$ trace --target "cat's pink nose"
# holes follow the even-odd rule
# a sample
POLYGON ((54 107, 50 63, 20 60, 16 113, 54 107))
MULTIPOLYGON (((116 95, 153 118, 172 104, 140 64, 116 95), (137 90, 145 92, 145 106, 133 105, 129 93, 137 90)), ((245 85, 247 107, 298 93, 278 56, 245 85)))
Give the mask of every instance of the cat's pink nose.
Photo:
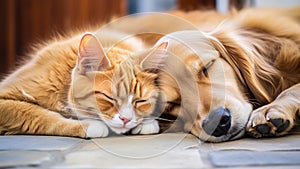
POLYGON ((123 122, 124 126, 125 125, 131 120, 123 116, 119 116, 119 117, 123 122))

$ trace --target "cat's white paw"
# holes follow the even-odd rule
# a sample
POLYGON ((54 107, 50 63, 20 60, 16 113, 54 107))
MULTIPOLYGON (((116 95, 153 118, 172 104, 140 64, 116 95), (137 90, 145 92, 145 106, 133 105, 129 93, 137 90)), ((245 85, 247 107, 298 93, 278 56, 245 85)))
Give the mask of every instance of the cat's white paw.
POLYGON ((109 133, 109 130, 105 123, 101 121, 93 120, 84 120, 84 122, 86 122, 90 125, 87 128, 86 133, 86 137, 88 138, 107 137, 109 133))
POLYGON ((154 119, 145 119, 147 120, 143 120, 143 122, 137 126, 133 129, 132 129, 131 133, 134 134, 154 134, 158 133, 160 128, 159 127, 158 121, 154 119))

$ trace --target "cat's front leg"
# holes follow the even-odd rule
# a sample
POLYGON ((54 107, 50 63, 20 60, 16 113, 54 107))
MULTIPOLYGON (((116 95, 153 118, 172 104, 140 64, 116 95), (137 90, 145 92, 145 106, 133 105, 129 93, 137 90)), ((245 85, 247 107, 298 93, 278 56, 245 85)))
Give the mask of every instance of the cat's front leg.
POLYGON ((106 124, 102 121, 89 119, 82 120, 83 123, 87 123, 88 125, 87 129, 86 130, 86 138, 94 138, 107 137, 109 133, 109 130, 106 124))
POLYGON ((83 120, 81 121, 72 119, 68 119, 64 117, 59 113, 46 109, 35 104, 28 103, 23 101, 4 99, 0 99, 0 134, 27 134, 44 135, 67 136, 86 138, 89 137, 106 137, 108 134, 108 129, 106 125, 101 121, 91 120, 83 120))
POLYGON ((134 134, 154 134, 159 133, 160 128, 159 127, 158 121, 154 119, 149 118, 151 119, 146 118, 148 119, 144 119, 141 124, 140 124, 133 129, 132 129, 131 133, 134 134))

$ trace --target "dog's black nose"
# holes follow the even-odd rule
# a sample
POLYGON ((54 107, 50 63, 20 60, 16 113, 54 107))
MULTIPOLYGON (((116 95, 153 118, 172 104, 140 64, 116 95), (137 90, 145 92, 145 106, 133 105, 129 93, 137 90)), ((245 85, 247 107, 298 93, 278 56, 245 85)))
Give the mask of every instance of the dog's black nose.
POLYGON ((231 114, 229 110, 225 108, 220 107, 210 113, 208 117, 205 119, 203 121, 202 127, 207 134, 217 137, 227 134, 228 130, 230 129, 231 123, 231 114))

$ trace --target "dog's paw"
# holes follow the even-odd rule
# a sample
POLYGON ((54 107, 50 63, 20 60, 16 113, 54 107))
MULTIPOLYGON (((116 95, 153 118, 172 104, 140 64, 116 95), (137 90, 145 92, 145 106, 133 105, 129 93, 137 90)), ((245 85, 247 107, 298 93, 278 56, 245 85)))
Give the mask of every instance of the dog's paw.
POLYGON ((154 119, 146 119, 148 120, 143 120, 143 122, 137 126, 133 129, 132 129, 131 133, 134 134, 154 134, 158 133, 160 128, 159 127, 158 121, 154 119))
POLYGON ((84 122, 88 123, 88 126, 86 130, 86 138, 92 138, 107 137, 109 133, 109 130, 107 126, 104 122, 96 120, 84 120, 84 122))
POLYGON ((246 127, 247 133, 257 138, 265 136, 280 136, 286 134, 294 125, 294 120, 292 116, 291 115, 292 113, 282 109, 281 106, 271 105, 267 105, 253 111, 250 116, 248 123, 246 127))

